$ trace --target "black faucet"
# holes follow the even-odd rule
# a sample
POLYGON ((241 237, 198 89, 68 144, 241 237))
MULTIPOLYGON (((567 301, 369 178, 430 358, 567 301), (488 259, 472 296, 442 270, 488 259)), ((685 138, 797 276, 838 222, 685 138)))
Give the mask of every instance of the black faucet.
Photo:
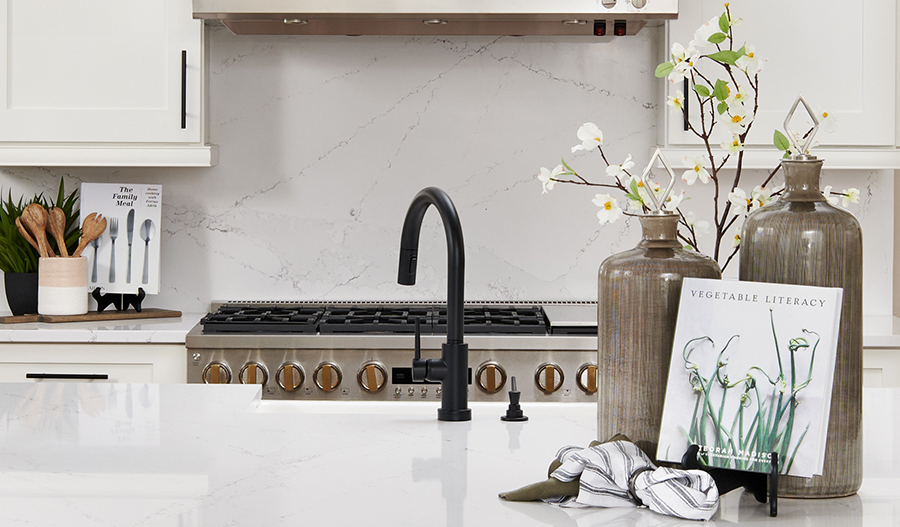
POLYGON ((418 193, 409 206, 402 229, 398 279, 398 283, 404 285, 414 285, 416 280, 417 253, 421 223, 429 205, 434 205, 441 216, 445 231, 447 244, 448 264, 447 341, 442 346, 442 359, 421 359, 419 341, 417 337, 413 371, 413 381, 437 381, 442 383, 441 396, 442 405, 438 412, 438 419, 444 421, 471 421, 471 410, 467 407, 468 347, 463 340, 463 317, 465 262, 463 236, 456 208, 447 193, 437 187, 428 187, 418 193))

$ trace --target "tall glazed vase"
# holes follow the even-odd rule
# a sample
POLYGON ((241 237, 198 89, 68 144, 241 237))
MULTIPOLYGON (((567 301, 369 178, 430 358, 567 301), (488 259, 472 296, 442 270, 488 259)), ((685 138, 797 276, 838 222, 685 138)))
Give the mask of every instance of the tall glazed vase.
POLYGON ((786 497, 830 498, 854 494, 859 488, 862 478, 861 426, 862 386, 862 238, 859 223, 850 213, 829 204, 818 188, 823 160, 807 157, 781 161, 785 174, 785 193, 779 200, 750 214, 742 227, 739 274, 740 280, 844 288, 823 475, 809 479, 789 476, 780 478, 779 494, 786 497))
POLYGON ((657 213, 640 217, 644 237, 636 248, 609 257, 601 265, 599 271, 598 318, 598 438, 603 441, 618 433, 625 434, 652 459, 656 458, 660 427, 682 281, 684 277, 721 278, 721 270, 715 261, 695 251, 684 249, 677 239, 678 215, 657 213))

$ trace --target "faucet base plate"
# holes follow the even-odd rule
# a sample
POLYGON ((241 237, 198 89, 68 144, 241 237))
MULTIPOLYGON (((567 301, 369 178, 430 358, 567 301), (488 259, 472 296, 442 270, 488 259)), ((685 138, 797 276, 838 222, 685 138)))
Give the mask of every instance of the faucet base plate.
POLYGON ((438 408, 438 421, 471 421, 471 410, 467 408, 460 410, 446 410, 442 408, 438 408))

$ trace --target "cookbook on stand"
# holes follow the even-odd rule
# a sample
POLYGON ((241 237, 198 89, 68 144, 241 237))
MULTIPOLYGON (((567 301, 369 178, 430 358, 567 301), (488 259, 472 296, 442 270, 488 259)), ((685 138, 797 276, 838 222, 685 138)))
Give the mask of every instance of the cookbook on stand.
POLYGON ((159 290, 161 200, 162 185, 103 183, 82 183, 80 194, 80 210, 83 217, 93 212, 97 212, 107 219, 107 229, 101 236, 88 246, 84 253, 88 258, 88 288, 92 291, 98 288, 104 293, 123 293, 136 294, 141 287, 146 294, 157 294, 159 290))
POLYGON ((822 474, 842 300, 842 289, 767 283, 685 278, 683 282, 670 365, 657 457, 661 461, 680 462, 690 444, 699 445, 699 462, 706 466, 756 472, 770 472, 770 452, 778 452, 778 473, 804 477, 822 474))

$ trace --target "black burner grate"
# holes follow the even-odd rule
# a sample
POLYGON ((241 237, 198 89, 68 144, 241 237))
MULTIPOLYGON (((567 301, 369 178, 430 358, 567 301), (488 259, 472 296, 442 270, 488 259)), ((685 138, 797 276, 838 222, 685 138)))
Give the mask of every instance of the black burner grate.
MULTIPOLYGON (((334 334, 414 334, 417 319, 421 320, 421 331, 422 335, 447 334, 447 308, 445 304, 423 305, 372 305, 294 306, 288 307, 227 304, 200 320, 205 333, 307 333, 334 334)), ((549 324, 541 306, 465 305, 464 310, 464 332, 471 334, 521 334, 544 335, 549 333, 549 324)))
POLYGON ((314 334, 317 330, 317 324, 324 310, 320 307, 297 307, 287 308, 256 306, 224 305, 217 312, 209 314, 200 321, 203 326, 203 333, 295 333, 314 334))

